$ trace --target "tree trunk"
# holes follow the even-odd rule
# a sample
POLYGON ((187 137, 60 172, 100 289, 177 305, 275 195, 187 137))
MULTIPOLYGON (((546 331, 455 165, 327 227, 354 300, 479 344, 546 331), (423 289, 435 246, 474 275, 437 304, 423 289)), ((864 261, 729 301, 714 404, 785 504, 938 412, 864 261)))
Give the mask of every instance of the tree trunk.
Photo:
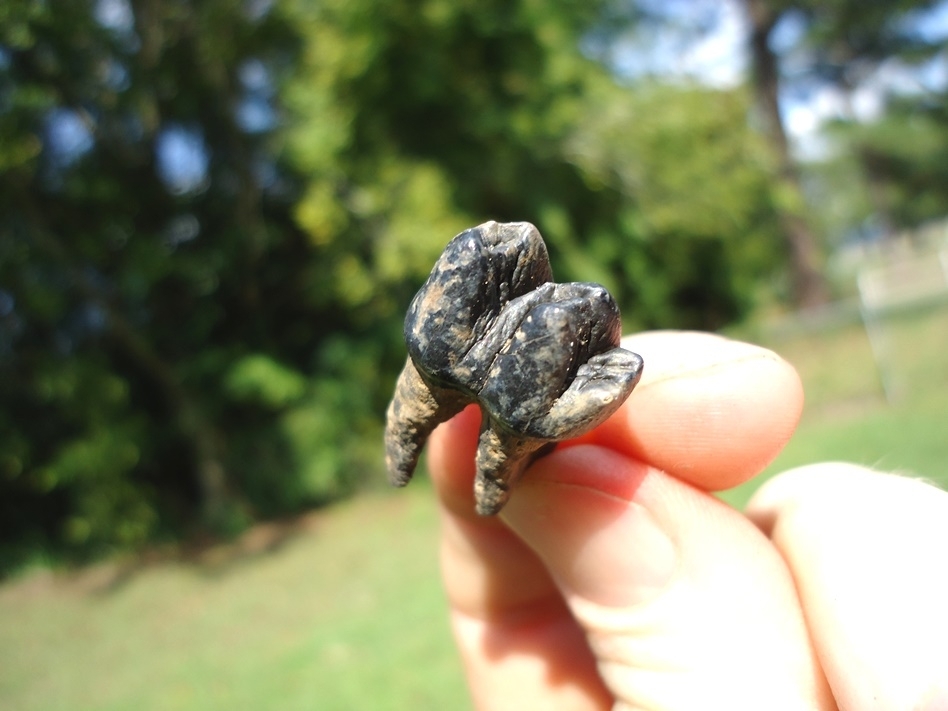
POLYGON ((769 40, 779 15, 768 0, 743 0, 751 25, 749 40, 753 67, 753 88, 757 105, 764 123, 764 130, 777 162, 777 193, 779 197, 777 208, 781 227, 790 258, 793 303, 798 307, 809 308, 825 304, 829 299, 829 289, 821 269, 822 257, 816 238, 807 220, 800 175, 790 153, 789 143, 779 106, 779 72, 778 59, 770 47, 769 40))

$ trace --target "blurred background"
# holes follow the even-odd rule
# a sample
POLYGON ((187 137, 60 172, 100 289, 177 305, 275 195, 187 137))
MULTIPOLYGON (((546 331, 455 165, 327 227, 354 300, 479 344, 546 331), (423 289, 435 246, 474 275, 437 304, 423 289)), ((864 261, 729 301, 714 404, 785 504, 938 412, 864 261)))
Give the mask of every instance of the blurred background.
MULTIPOLYGON (((948 482, 948 2, 893 0, 387 0, 3 0, 0 4, 0 580, 0 705, 9 709, 96 708, 442 709, 467 707, 437 582, 436 521, 425 478, 395 496, 385 491, 381 449, 382 416, 405 353, 400 329, 406 306, 452 235, 486 220, 534 222, 546 238, 557 279, 599 281, 617 296, 627 332, 650 328, 704 328, 763 343, 792 360, 804 378, 809 400, 800 431, 770 472, 821 458, 850 459, 948 482)), ((721 496, 740 506, 756 483, 721 496)))

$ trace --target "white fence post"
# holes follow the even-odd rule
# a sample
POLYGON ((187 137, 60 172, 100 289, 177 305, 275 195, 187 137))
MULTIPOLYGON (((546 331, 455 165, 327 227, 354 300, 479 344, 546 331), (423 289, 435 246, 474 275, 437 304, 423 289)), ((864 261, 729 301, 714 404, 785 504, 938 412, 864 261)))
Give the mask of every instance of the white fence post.
POLYGON ((891 256, 886 263, 874 266, 864 266, 859 271, 857 277, 861 316, 870 344, 886 400, 891 404, 900 396, 896 367, 891 354, 891 339, 885 332, 884 320, 899 309, 909 309, 922 306, 948 294, 948 246, 941 246, 936 250, 891 256))
POLYGON ((859 308, 862 321, 870 346, 882 389, 887 402, 891 405, 896 401, 896 389, 892 370, 888 361, 888 346, 882 325, 879 321, 877 312, 879 291, 876 287, 872 274, 864 268, 859 271, 857 278, 857 284, 859 295, 859 308))

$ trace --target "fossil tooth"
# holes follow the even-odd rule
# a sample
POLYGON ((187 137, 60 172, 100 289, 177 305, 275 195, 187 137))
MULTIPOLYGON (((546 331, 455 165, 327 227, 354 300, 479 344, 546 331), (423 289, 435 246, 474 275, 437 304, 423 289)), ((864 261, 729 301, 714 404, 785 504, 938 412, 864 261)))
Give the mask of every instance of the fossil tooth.
POLYGON ((642 374, 642 357, 620 347, 621 323, 618 307, 604 286, 588 283, 554 284, 546 248, 539 233, 531 223, 487 223, 458 234, 447 246, 408 309, 404 327, 408 356, 386 416, 386 459, 391 483, 402 487, 410 480, 422 449, 434 427, 458 413, 465 405, 476 402, 482 410, 482 425, 476 459, 475 499, 478 513, 489 515, 499 513, 526 467, 560 441, 581 435, 601 423, 625 401, 642 374))

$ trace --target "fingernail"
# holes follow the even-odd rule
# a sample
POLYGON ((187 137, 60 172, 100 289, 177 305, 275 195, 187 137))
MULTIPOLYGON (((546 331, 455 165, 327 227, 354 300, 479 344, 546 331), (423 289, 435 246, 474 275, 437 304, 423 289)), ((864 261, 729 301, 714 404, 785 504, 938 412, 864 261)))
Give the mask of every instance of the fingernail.
POLYGON ((599 605, 625 607, 650 601, 668 587, 678 568, 678 552, 673 542, 649 510, 634 500, 635 490, 648 470, 644 466, 619 454, 599 447, 582 446, 556 453, 536 465, 511 498, 504 516, 506 523, 535 550, 564 590, 599 605))

